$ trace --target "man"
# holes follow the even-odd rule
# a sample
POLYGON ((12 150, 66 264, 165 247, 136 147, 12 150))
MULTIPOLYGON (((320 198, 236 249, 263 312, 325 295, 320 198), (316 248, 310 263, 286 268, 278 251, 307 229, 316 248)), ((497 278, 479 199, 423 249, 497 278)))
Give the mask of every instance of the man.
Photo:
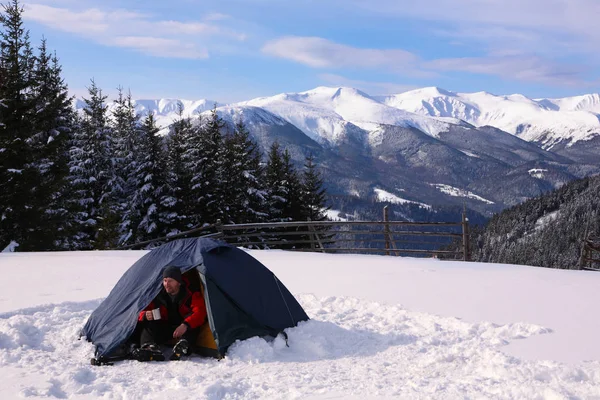
POLYGON ((187 281, 182 276, 180 269, 174 266, 168 266, 163 272, 162 290, 151 303, 138 316, 138 328, 140 332, 140 343, 141 347, 133 351, 133 356, 140 361, 148 361, 152 360, 161 361, 165 359, 159 346, 173 339, 178 340, 173 350, 172 360, 180 359, 182 355, 190 355, 190 344, 195 343, 200 327, 205 321, 207 314, 204 300, 200 292, 191 290, 187 281))

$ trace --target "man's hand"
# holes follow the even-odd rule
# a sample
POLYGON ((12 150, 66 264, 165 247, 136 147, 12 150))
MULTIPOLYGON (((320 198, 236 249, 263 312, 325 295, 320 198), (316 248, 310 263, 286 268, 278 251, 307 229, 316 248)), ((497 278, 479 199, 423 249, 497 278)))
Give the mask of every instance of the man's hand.
POLYGON ((154 319, 152 311, 146 311, 145 316, 148 321, 152 321, 154 319))
POLYGON ((176 328, 173 334, 173 336, 175 339, 179 339, 180 338, 184 335, 188 328, 186 324, 182 324, 176 328))

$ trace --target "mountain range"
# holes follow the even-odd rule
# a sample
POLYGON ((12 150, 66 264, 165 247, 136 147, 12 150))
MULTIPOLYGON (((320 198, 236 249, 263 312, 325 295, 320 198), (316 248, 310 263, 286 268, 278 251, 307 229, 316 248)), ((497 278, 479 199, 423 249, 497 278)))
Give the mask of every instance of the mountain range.
MULTIPOLYGON (((184 116, 205 116, 216 104, 219 115, 230 125, 239 120, 243 121, 263 150, 276 140, 288 149, 300 166, 309 152, 315 155, 330 194, 399 203, 411 203, 420 206, 464 205, 488 215, 560 186, 573 179, 600 172, 600 95, 594 94, 558 99, 531 99, 519 94, 500 96, 485 92, 471 93, 454 93, 434 86, 389 96, 371 96, 357 89, 342 87, 319 87, 312 90, 298 93, 287 93, 230 104, 222 104, 212 100, 189 101, 176 99, 136 100, 136 109, 141 114, 154 113, 164 132, 177 116, 177 111, 181 106, 184 116)), ((76 107, 83 107, 79 99, 76 107)))

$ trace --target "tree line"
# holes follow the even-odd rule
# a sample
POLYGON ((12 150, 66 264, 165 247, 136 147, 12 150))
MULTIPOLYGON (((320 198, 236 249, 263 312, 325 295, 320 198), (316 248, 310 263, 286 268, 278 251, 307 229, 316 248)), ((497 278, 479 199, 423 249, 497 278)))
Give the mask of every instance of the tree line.
POLYGON ((296 169, 288 152, 275 143, 263 154, 242 122, 228 127, 214 109, 206 116, 184 117, 182 108, 166 135, 161 136, 152 112, 145 117, 137 116, 131 94, 119 88, 112 112, 108 111, 107 97, 92 79, 82 113, 75 112, 57 55, 48 51, 45 38, 34 51, 22 20, 23 10, 18 0, 12 0, 0 14, 0 251, 11 244, 19 251, 106 249, 172 235, 221 220, 225 223, 271 222, 311 219, 315 221, 324 219, 325 192, 322 179, 310 155, 301 171, 296 169))
POLYGON ((494 216, 486 226, 484 231, 472 236, 476 261, 487 262, 521 264, 562 269, 578 269, 583 241, 589 237, 600 237, 600 174, 569 182, 560 188, 510 208, 494 216))

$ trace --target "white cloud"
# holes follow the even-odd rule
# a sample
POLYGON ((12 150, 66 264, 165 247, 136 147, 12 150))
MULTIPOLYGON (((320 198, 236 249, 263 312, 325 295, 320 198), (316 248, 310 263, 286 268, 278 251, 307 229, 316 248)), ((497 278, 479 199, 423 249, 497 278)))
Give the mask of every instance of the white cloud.
POLYGON ((383 67, 393 69, 411 66, 417 59, 415 55, 407 51, 396 49, 370 49, 358 48, 336 43, 320 37, 306 37, 288 36, 269 41, 263 46, 262 51, 266 54, 277 57, 292 60, 316 68, 337 68, 348 67, 371 68, 383 67))
POLYGON ((197 59, 208 58, 208 51, 201 49, 197 49, 193 44, 182 42, 176 39, 169 39, 144 36, 122 36, 116 37, 112 40, 113 44, 120 47, 131 48, 141 51, 147 54, 162 57, 180 58, 197 59))
MULTIPOLYGON (((340 44, 318 37, 302 37, 288 36, 269 41, 262 48, 263 53, 273 56, 297 62, 318 69, 364 68, 391 71, 405 76, 431 78, 438 77, 440 72, 455 71, 498 76, 507 79, 548 84, 559 86, 581 86, 590 85, 581 78, 584 69, 580 67, 561 63, 535 55, 517 48, 498 47, 489 50, 479 57, 445 58, 441 59, 425 60, 410 52, 400 49, 363 49, 340 44)), ((346 80, 338 75, 322 74, 332 83, 337 80, 341 84, 346 80)), ((347 81, 354 87, 365 87, 369 82, 347 81)), ((521 35, 505 32, 506 36, 510 36, 514 39, 525 39, 521 35)), ((369 83, 371 88, 375 84, 369 83)))
POLYGON ((78 12, 73 12, 67 9, 38 4, 28 4, 25 8, 24 18, 28 20, 32 20, 43 24, 55 29, 73 33, 85 33, 89 34, 106 32, 109 28, 108 19, 112 17, 118 17, 120 13, 115 13, 108 15, 104 12, 94 8, 78 12))
POLYGON ((594 56, 600 43, 600 31, 597 27, 600 10, 600 2, 596 0, 430 0, 426 2, 411 2, 392 0, 378 0, 367 2, 360 0, 351 0, 355 10, 359 12, 370 12, 388 17, 397 17, 438 22, 450 27, 441 31, 449 32, 455 31, 458 35, 479 42, 485 42, 494 47, 506 47, 510 49, 521 49, 531 52, 542 49, 543 53, 552 53, 556 56, 563 52, 576 50, 594 56), (559 50, 553 46, 557 41, 562 43, 559 50), (575 49, 570 49, 567 43, 574 45, 575 49))
POLYGON ((588 86, 596 83, 585 81, 582 65, 596 70, 600 65, 600 56, 597 50, 600 45, 600 31, 597 27, 600 11, 600 1, 596 0, 430 0, 426 2, 417 2, 405 0, 329 0, 329 4, 344 5, 344 9, 359 15, 376 15, 385 21, 381 23, 393 23, 399 19, 420 22, 424 32, 436 34, 446 39, 449 45, 458 46, 472 54, 476 52, 478 56, 466 58, 448 58, 425 62, 421 67, 442 71, 459 71, 480 73, 524 81, 530 81, 562 86, 588 86))
POLYGON ((457 71, 481 74, 494 75, 509 79, 532 82, 536 82, 561 86, 580 86, 584 84, 581 78, 581 68, 571 66, 554 64, 546 60, 533 56, 504 54, 485 57, 476 57, 450 58, 438 59, 426 62, 422 65, 426 68, 442 71, 457 71))
POLYGON ((226 19, 224 14, 207 14, 204 21, 185 22, 169 20, 157 20, 153 16, 121 9, 107 11, 96 8, 76 10, 35 3, 25 5, 24 18, 40 23, 55 29, 79 35, 88 38, 104 45, 128 48, 153 56, 177 58, 198 59, 207 58, 209 54, 208 49, 211 45, 224 40, 242 41, 246 39, 246 35, 214 22, 226 19), (147 32, 151 32, 151 36, 145 36, 147 32))

